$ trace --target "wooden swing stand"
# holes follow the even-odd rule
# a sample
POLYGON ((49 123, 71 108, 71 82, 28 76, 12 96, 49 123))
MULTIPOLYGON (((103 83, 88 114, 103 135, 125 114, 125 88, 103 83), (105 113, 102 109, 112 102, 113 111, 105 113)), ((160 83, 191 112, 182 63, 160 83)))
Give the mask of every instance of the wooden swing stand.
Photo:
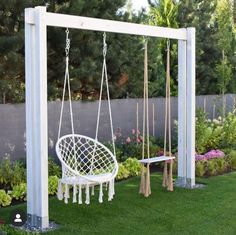
POLYGON ((44 229, 49 228, 48 183, 48 129, 47 106, 47 27, 59 27, 117 33, 154 37, 174 39, 178 39, 178 157, 178 183, 184 186, 194 187, 195 183, 195 28, 181 28, 177 29, 145 25, 85 17, 68 15, 46 12, 46 7, 37 6, 39 7, 25 9, 25 39, 26 103, 26 129, 27 151, 27 222, 29 226, 44 229))

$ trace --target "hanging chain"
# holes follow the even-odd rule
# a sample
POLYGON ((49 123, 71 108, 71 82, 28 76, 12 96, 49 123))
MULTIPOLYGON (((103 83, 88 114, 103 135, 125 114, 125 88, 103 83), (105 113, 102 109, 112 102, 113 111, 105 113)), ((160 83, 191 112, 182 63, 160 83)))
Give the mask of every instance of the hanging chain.
POLYGON ((103 36, 103 53, 104 59, 106 57, 107 49, 106 37, 106 33, 104 31, 103 36))
POLYGON ((66 43, 65 52, 67 58, 69 56, 70 44, 69 33, 69 29, 67 28, 65 32, 66 32, 66 43))

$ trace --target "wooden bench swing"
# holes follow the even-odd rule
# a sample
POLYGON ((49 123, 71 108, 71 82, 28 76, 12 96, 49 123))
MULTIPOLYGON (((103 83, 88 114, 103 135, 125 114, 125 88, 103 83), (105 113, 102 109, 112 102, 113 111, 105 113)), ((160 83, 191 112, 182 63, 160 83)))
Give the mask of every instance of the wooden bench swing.
POLYGON ((165 111, 165 120, 164 143, 164 156, 150 157, 149 129, 149 113, 148 90, 148 57, 147 53, 148 49, 148 42, 146 37, 144 43, 144 89, 143 112, 143 132, 142 155, 142 160, 138 161, 142 164, 141 173, 141 179, 139 193, 147 197, 151 194, 150 177, 150 164, 164 161, 164 169, 162 186, 167 188, 168 191, 173 191, 173 181, 172 177, 173 159, 175 159, 171 152, 171 113, 170 90, 170 42, 168 38, 167 43, 167 54, 166 77, 166 88, 165 111), (167 150, 167 139, 168 141, 168 153, 167 150), (145 141, 147 146, 145 152, 145 141), (148 156, 145 159, 145 154, 148 156), (146 137, 144 136, 146 132, 146 137))

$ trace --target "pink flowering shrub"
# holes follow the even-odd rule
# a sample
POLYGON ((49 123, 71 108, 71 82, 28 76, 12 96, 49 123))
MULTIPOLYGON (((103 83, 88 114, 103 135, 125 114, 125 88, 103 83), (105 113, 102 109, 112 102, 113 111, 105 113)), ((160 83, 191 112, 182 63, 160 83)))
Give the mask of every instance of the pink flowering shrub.
MULTIPOLYGON (((122 162, 126 160, 126 159, 130 157, 134 158, 141 159, 142 154, 143 138, 139 130, 133 129, 132 128, 129 135, 123 135, 121 128, 117 128, 114 134, 114 138, 116 147, 116 153, 118 161, 122 162)), ((150 142, 150 155, 155 156, 157 156, 157 152, 159 148, 156 144, 155 142, 156 140, 152 137, 151 136, 149 140, 150 142)), ((145 142, 145 153, 146 151, 146 140, 145 142)))
POLYGON ((198 161, 205 161, 216 158, 223 158, 225 155, 223 151, 219 150, 211 150, 209 151, 203 155, 201 154, 196 154, 195 156, 195 160, 198 161))
POLYGON ((227 160, 223 151, 219 150, 211 150, 204 154, 197 154, 195 155, 196 165, 196 175, 200 177, 205 175, 208 176, 213 175, 220 174, 226 171, 228 166, 227 160))
POLYGON ((223 151, 219 150, 212 150, 208 151, 205 155, 207 159, 208 160, 214 158, 223 158, 225 155, 223 151))

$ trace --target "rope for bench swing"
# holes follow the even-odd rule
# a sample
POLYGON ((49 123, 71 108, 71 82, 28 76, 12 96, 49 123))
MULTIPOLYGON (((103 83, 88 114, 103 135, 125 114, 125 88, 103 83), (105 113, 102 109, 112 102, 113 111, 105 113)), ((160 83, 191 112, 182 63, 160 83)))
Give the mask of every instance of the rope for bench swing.
MULTIPOLYGON (((144 43, 144 88, 143 111, 143 131, 142 154, 142 161, 145 157, 145 139, 147 139, 147 158, 150 159, 150 154, 149 131, 149 120, 148 87, 148 55, 147 57, 148 51, 148 42, 146 37, 144 43), (145 133, 148 135, 145 137, 145 133)), ((167 56, 166 79, 166 88, 165 111, 165 123, 164 146, 164 156, 167 156, 167 137, 168 139, 168 147, 169 153, 168 151, 169 158, 171 155, 171 113, 170 90, 170 42, 168 38, 167 43, 167 56)), ((144 194, 145 197, 147 197, 151 194, 150 179, 150 163, 147 163, 146 169, 143 163, 141 169, 141 179, 139 193, 144 194)), ((173 160, 170 160, 170 164, 169 175, 168 174, 168 170, 167 161, 165 161, 164 166, 163 181, 162 185, 168 189, 169 191, 173 191, 172 170, 173 164, 173 160)))
MULTIPOLYGON (((171 157, 171 131, 171 106, 170 87, 170 41, 168 38, 167 43, 167 55, 166 74, 166 90, 165 109, 165 123, 164 142, 164 156, 167 156, 171 157), (167 151, 167 138, 168 140, 168 154, 167 151)), ((167 161, 165 161, 164 165, 164 169, 162 186, 167 188, 169 191, 173 191, 172 169, 173 165, 173 160, 170 160, 170 165, 169 174, 169 178, 168 175, 168 169, 167 161)))
MULTIPOLYGON (((149 133, 149 115, 148 94, 148 55, 147 57, 148 51, 148 41, 146 37, 144 39, 144 82, 143 109, 143 132, 142 153, 142 161, 145 157, 145 139, 147 138, 147 157, 149 160, 150 156, 150 152, 149 133), (145 136, 145 133, 147 133, 147 136, 145 136)), ((141 171, 141 180, 139 193, 144 194, 145 197, 147 197, 151 194, 150 179, 150 170, 149 163, 147 163, 147 167, 145 168, 144 164, 142 164, 141 171)))

